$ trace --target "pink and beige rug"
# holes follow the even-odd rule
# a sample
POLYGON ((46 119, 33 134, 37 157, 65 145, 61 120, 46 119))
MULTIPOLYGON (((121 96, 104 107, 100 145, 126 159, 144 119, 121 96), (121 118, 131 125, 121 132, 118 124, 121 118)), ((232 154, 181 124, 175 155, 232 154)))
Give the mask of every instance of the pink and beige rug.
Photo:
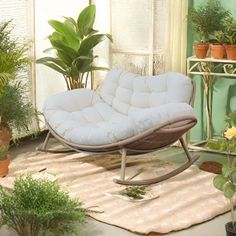
MULTIPOLYGON (((55 175, 62 186, 63 190, 67 190, 72 197, 78 198, 83 202, 85 207, 95 207, 104 213, 91 213, 92 217, 103 222, 121 227, 130 231, 145 234, 152 232, 161 233, 166 233, 173 231, 180 230, 208 220, 229 210, 229 203, 223 196, 221 192, 217 191, 212 184, 213 174, 199 170, 197 167, 192 167, 177 176, 158 184, 151 186, 152 191, 160 197, 152 200, 140 202, 134 202, 125 200, 107 193, 117 192, 125 187, 113 183, 112 179, 119 175, 120 155, 96 155, 74 154, 59 154, 29 153, 19 157, 11 162, 9 176, 18 176, 28 173, 35 173, 43 169, 48 173, 55 175)), ((170 170, 175 166, 172 164, 163 162, 157 159, 157 154, 154 153, 137 157, 132 157, 128 159, 128 165, 127 172, 129 177, 139 172, 143 172, 135 178, 151 177, 151 173, 158 175, 170 170)))

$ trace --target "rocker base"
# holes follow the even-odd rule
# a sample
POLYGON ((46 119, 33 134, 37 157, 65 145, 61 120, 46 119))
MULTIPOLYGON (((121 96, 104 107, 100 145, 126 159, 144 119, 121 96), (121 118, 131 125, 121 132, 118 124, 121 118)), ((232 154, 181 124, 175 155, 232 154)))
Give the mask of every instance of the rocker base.
POLYGON ((142 180, 125 180, 114 178, 113 181, 118 184, 134 186, 143 185, 149 185, 154 184, 160 182, 161 182, 170 178, 177 175, 182 172, 186 169, 190 167, 193 163, 199 159, 199 156, 195 156, 191 158, 192 159, 181 166, 174 170, 164 175, 154 178, 142 180))

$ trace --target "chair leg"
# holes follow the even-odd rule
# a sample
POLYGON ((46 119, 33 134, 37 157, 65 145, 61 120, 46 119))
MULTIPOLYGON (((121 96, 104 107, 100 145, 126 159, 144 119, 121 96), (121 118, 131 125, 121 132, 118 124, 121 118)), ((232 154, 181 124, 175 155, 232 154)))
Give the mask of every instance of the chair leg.
POLYGON ((198 160, 199 156, 191 156, 185 143, 182 137, 179 139, 182 146, 187 157, 188 161, 179 167, 170 172, 166 174, 155 178, 142 180, 135 180, 125 179, 125 173, 126 155, 127 153, 122 150, 121 171, 121 177, 120 179, 116 179, 112 180, 116 183, 124 185, 128 185, 132 186, 136 185, 149 185, 157 183, 168 179, 182 172, 186 169, 190 167, 194 162, 198 160))
POLYGON ((125 174, 126 164, 126 160, 127 150, 126 149, 122 149, 121 152, 121 178, 120 176, 121 180, 125 180, 125 174))
POLYGON ((73 150, 67 149, 56 150, 52 149, 47 149, 48 143, 50 139, 50 138, 52 135, 50 131, 49 130, 44 141, 41 147, 37 147, 37 149, 36 147, 37 151, 45 152, 56 153, 65 153, 74 152, 73 150))

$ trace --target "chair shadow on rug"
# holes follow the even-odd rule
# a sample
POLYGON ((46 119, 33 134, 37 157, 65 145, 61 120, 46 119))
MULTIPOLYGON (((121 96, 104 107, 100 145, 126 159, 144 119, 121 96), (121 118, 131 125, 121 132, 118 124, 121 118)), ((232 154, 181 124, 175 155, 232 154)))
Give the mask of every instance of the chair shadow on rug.
POLYGON ((192 157, 189 152, 182 136, 198 122, 192 108, 194 100, 195 86, 193 81, 189 78, 179 73, 167 73, 156 76, 142 76, 119 69, 113 69, 108 74, 102 85, 100 93, 87 89, 77 89, 57 94, 49 98, 45 103, 43 112, 49 132, 41 149, 43 151, 50 151, 47 147, 51 135, 71 150, 82 152, 101 154, 106 154, 117 152, 121 153, 121 169, 120 178, 113 180, 117 183, 127 185, 144 185, 153 184, 170 178, 180 173, 192 165, 199 157, 197 156, 192 157), (154 178, 135 180, 126 177, 125 171, 127 166, 136 164, 131 162, 127 163, 127 156, 149 153, 163 148, 177 142, 175 141, 179 140, 187 158, 187 162, 173 170, 160 176, 154 178))

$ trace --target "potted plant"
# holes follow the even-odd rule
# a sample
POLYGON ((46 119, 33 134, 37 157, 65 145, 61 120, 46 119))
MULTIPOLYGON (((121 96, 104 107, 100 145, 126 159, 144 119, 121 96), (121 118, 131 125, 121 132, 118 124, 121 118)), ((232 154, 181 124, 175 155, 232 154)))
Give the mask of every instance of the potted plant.
POLYGON ((206 57, 209 46, 210 35, 214 33, 214 31, 221 30, 223 29, 223 19, 229 15, 229 12, 227 11, 223 8, 218 0, 209 0, 205 3, 204 3, 197 8, 190 8, 188 17, 192 24, 194 30, 201 38, 200 43, 198 43, 194 44, 194 48, 196 57, 201 58, 202 58, 206 57))
POLYGON ((215 59, 223 59, 225 56, 225 48, 223 44, 224 44, 226 40, 223 31, 215 31, 214 34, 214 38, 216 42, 217 43, 214 43, 210 44, 210 47, 211 57, 215 59))
POLYGON ((224 22, 225 29, 224 30, 224 35, 226 39, 225 50, 226 48, 227 59, 232 60, 236 60, 236 20, 231 16, 230 16, 226 18, 224 22))
POLYGON ((28 98, 28 91, 26 91, 25 86, 22 75, 27 69, 28 64, 30 63, 30 59, 26 55, 27 50, 29 49, 26 43, 18 43, 18 41, 11 36, 12 28, 10 21, 0 23, 0 146, 10 147, 9 146, 12 132, 18 132, 18 133, 27 131, 32 122, 33 116, 34 118, 36 114, 31 103, 28 98))
POLYGON ((236 172, 236 159, 233 159, 229 154, 235 151, 236 151, 236 128, 234 127, 229 127, 224 133, 225 140, 218 141, 218 143, 215 143, 215 148, 221 149, 222 151, 226 151, 228 152, 226 164, 225 162, 222 167, 222 172, 221 174, 216 176, 213 181, 214 186, 219 190, 223 192, 224 196, 230 200, 231 210, 231 221, 229 222, 225 225, 227 234, 227 236, 236 236, 236 224, 234 216, 234 203, 233 198, 235 194, 236 190, 235 176, 236 172))
POLYGON ((6 225, 11 228, 20 236, 38 236, 45 235, 45 233, 53 233, 53 235, 59 235, 62 233, 69 233, 69 235, 75 235, 75 222, 79 223, 83 223, 85 219, 86 210, 83 209, 80 201, 71 199, 67 193, 61 191, 58 183, 51 182, 44 179, 35 179, 30 176, 26 177, 17 178, 14 185, 14 188, 10 190, 6 189, 0 188, 0 209, 1 213, 0 217, 2 225, 6 225))
MULTIPOLYGON (((94 65, 94 60, 97 56, 93 56, 93 48, 106 38, 111 40, 111 36, 108 34, 104 34, 98 33, 98 31, 93 29, 93 25, 95 20, 96 10, 95 5, 88 5, 79 15, 77 21, 70 17, 65 17, 65 21, 61 22, 54 20, 50 20, 49 23, 55 30, 49 37, 50 42, 53 48, 51 48, 54 52, 55 57, 45 57, 37 60, 37 62, 45 65, 53 69, 62 74, 65 80, 68 90, 78 88, 82 88, 87 86, 89 82, 89 75, 92 71, 99 70, 106 70, 107 68, 102 67, 98 67, 94 65)), ((92 80, 91 82, 91 88, 92 86, 92 80)))

